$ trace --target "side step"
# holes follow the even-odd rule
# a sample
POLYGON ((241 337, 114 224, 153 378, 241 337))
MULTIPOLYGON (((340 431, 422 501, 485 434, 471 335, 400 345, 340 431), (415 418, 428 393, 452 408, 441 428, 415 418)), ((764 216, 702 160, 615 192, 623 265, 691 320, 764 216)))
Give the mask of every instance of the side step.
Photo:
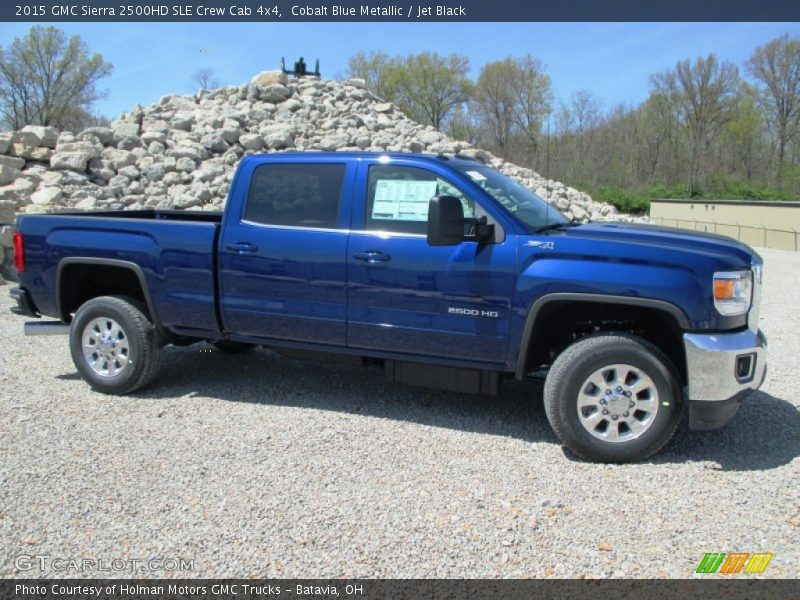
POLYGON ((386 381, 463 393, 497 395, 499 387, 500 373, 496 371, 434 365, 401 361, 385 360, 385 375, 386 381))
POLYGON ((25 336, 62 335, 68 335, 70 330, 70 326, 59 321, 46 321, 42 322, 25 322, 23 326, 23 331, 25 336))

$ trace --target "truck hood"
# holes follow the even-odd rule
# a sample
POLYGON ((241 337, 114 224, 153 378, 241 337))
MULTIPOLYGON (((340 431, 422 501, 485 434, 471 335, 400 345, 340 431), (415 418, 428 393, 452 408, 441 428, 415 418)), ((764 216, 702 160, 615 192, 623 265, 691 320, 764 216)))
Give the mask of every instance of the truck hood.
POLYGON ((726 236, 703 232, 698 232, 682 229, 645 224, 614 222, 600 222, 587 224, 565 230, 564 234, 567 238, 591 240, 612 245, 616 243, 624 245, 646 246, 650 248, 661 248, 675 252, 681 251, 716 256, 721 262, 728 263, 735 267, 746 267, 755 262, 761 262, 759 255, 747 245, 726 236))

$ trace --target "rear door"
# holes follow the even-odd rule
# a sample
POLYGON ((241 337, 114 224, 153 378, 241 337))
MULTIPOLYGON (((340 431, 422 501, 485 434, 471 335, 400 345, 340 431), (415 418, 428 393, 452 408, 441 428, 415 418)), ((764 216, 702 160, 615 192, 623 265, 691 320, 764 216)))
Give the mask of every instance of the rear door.
POLYGON ((247 336, 344 346, 346 341, 346 255, 352 186, 355 175, 355 162, 326 158, 288 156, 248 162, 236 176, 250 182, 249 189, 238 191, 246 196, 237 215, 229 214, 222 229, 219 248, 220 298, 223 323, 227 333, 247 336))
POLYGON ((461 183, 453 182, 449 171, 396 159, 388 163, 377 160, 361 161, 353 208, 352 228, 348 249, 348 347, 492 363, 505 363, 514 286, 516 254, 513 235, 505 233, 501 223, 479 203, 461 183), (490 243, 463 242, 457 246, 431 247, 426 240, 428 199, 439 194, 455 195, 461 199, 467 216, 486 215, 496 226, 495 240, 490 243))

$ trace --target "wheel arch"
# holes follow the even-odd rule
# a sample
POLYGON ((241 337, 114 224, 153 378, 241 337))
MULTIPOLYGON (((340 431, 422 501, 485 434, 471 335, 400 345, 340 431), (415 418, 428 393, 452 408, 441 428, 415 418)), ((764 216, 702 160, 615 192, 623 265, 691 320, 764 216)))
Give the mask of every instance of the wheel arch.
MULTIPOLYGON (((535 339, 537 328, 541 328, 543 316, 547 314, 548 310, 557 306, 572 305, 606 305, 610 308, 618 309, 623 308, 633 308, 651 312, 671 321, 677 329, 684 331, 690 329, 690 323, 688 318, 681 308, 669 302, 661 300, 635 297, 585 293, 560 292, 543 295, 531 305, 526 318, 518 352, 515 370, 515 378, 519 380, 524 379, 531 353, 531 344, 535 339)), ((678 363, 677 367, 681 370, 682 366, 678 363)))
POLYGON ((144 303, 151 321, 159 334, 164 335, 150 292, 145 275, 141 267, 131 261, 93 257, 67 257, 58 262, 56 278, 56 304, 59 317, 67 324, 71 321, 71 313, 85 302, 93 298, 106 295, 126 294, 138 299, 144 303), (80 285, 76 285, 76 289, 70 292, 66 287, 70 274, 78 274, 82 280, 87 278, 89 274, 101 272, 113 272, 120 278, 111 287, 95 283, 90 290, 82 289, 80 285))

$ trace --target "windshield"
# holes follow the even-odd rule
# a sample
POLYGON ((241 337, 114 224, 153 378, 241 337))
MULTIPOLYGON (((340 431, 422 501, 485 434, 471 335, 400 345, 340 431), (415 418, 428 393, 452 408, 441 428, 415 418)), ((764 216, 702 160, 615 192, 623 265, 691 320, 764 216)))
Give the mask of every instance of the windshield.
POLYGON ((550 224, 568 224, 568 219, 557 210, 548 204, 540 197, 509 178, 487 167, 470 165, 455 167, 482 188, 517 218, 531 233, 550 224))

